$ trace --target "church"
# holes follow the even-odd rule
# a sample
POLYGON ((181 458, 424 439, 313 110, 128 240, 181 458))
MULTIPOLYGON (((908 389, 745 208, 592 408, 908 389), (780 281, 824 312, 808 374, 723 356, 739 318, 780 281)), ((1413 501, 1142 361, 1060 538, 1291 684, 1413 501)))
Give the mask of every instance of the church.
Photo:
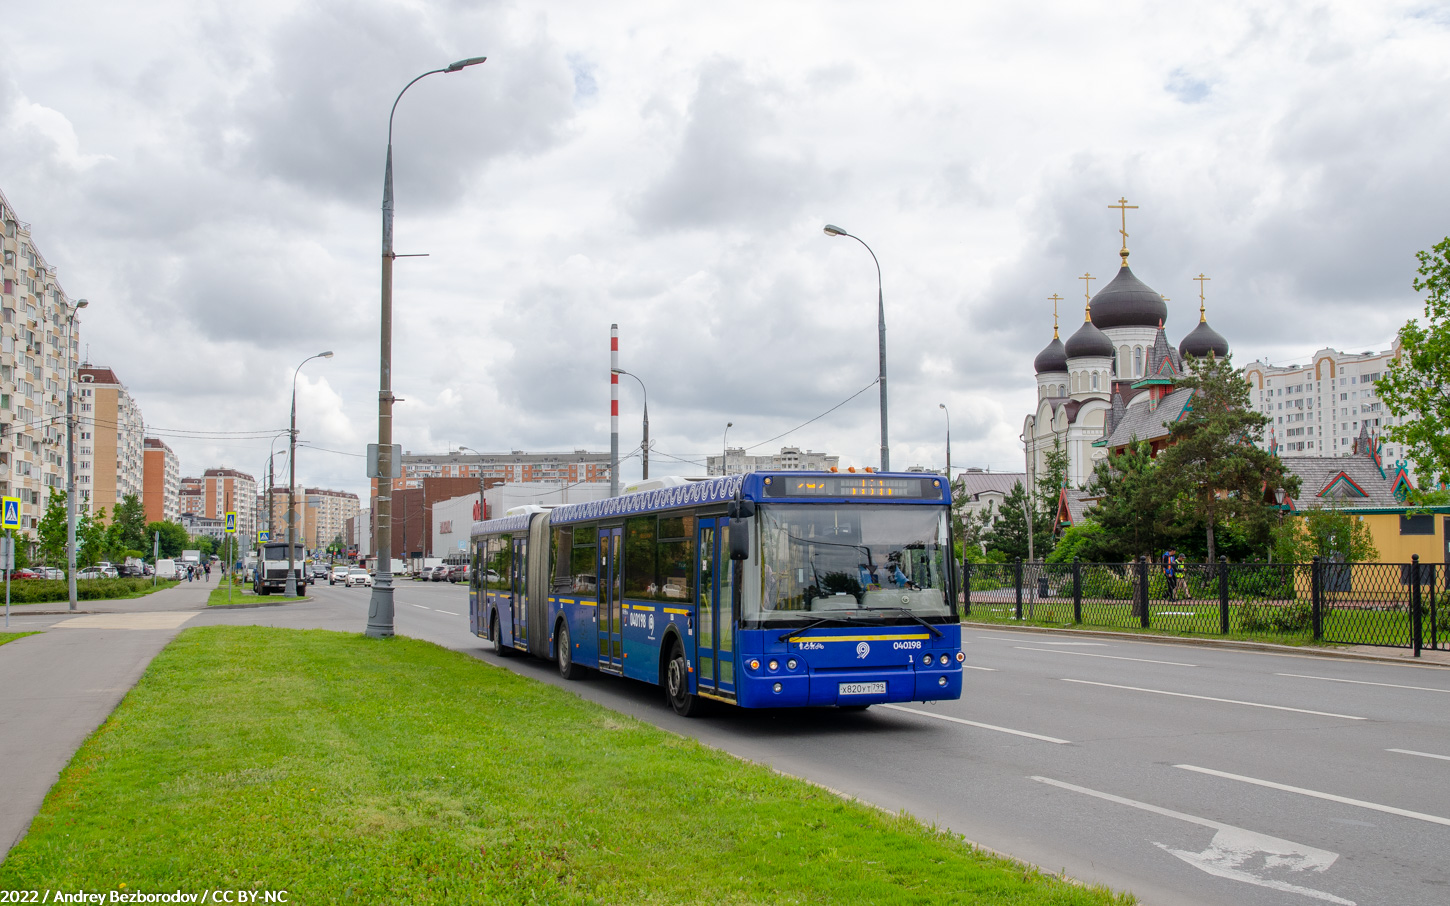
POLYGON ((1037 408, 1025 418, 1023 434, 1029 490, 1046 470, 1046 455, 1058 448, 1068 455, 1068 488, 1085 488, 1097 462, 1106 459, 1110 449, 1120 449, 1134 438, 1153 444, 1155 454, 1166 441, 1169 426, 1186 411, 1193 392, 1177 388, 1186 357, 1227 356, 1228 342, 1208 325, 1204 308, 1203 275, 1193 279, 1200 280, 1200 320, 1176 348, 1167 340, 1168 305, 1164 297, 1141 281, 1128 266, 1126 211, 1137 207, 1121 199, 1112 207, 1122 211, 1120 268, 1116 276, 1095 294, 1088 294, 1092 276, 1084 273, 1085 321, 1064 343, 1060 338, 1055 309, 1053 338, 1034 359, 1037 387, 1037 408))

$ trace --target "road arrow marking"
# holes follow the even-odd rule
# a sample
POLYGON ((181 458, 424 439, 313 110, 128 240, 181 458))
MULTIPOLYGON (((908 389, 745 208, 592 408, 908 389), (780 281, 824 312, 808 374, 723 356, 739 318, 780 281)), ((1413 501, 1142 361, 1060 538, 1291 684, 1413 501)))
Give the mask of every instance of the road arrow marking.
POLYGON ((1338 859, 1337 853, 1267 835, 1219 822, 1041 776, 1030 776, 1031 780, 1216 830, 1207 850, 1200 852, 1173 849, 1164 844, 1153 842, 1156 847, 1211 875, 1263 887, 1302 895, 1341 906, 1355 906, 1354 902, 1322 891, 1263 876, 1257 872, 1324 872, 1338 859))

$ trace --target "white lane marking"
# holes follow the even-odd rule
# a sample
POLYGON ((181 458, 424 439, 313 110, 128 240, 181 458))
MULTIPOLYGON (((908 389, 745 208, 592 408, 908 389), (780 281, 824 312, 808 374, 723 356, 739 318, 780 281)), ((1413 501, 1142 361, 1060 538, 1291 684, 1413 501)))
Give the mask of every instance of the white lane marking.
POLYGON ((1394 748, 1390 748, 1385 751, 1396 753, 1442 760, 1450 761, 1450 756, 1394 748))
POLYGON ((963 669, 968 669, 991 672, 997 672, 997 668, 992 668, 980 666, 968 665, 961 665, 963 669))
POLYGON ((1062 739, 959 718, 941 714, 937 714, 893 704, 884 704, 879 707, 975 727, 1034 739, 1057 744, 1070 744, 1070 741, 1062 739))
MULTIPOLYGON (((1035 644, 1058 646, 1097 647, 1107 647, 1109 643, 1095 642, 1069 641, 1040 641, 1034 640, 1035 644)), ((982 636, 978 636, 977 638, 1001 641, 1018 642, 1024 641, 1024 638, 1011 638, 982 636)))
POLYGON ((178 628, 195 616, 197 612, 174 612, 111 613, 77 616, 54 624, 52 628, 135 630, 161 630, 178 628))
POLYGON ((1195 772, 1264 787, 1377 811, 1450 827, 1450 819, 1360 800, 1259 779, 1186 764, 1179 764, 1174 767, 1195 772))
POLYGON ((1366 718, 1341 714, 1260 703, 1220 698, 1183 693, 1074 679, 1064 678, 1065 682, 1075 683, 1178 697, 1194 699, 1306 714, 1355 720, 1365 720, 1366 718))
POLYGON ((1340 683, 1376 686, 1411 690, 1436 692, 1450 694, 1450 689, 1445 689, 1363 681, 1359 681, 1316 676, 1285 673, 1276 673, 1277 676, 1312 679, 1340 683))
POLYGON ((1159 842, 1154 845, 1209 874, 1273 889, 1294 893, 1345 906, 1356 906, 1353 902, 1325 892, 1259 876, 1245 866, 1262 853, 1264 858, 1257 871, 1284 869, 1295 872, 1307 870, 1324 872, 1339 858, 1336 853, 1115 795, 1040 776, 1030 776, 1032 780, 1156 814, 1214 829, 1216 833, 1207 849, 1200 853, 1172 849, 1159 842))
POLYGON ((455 612, 445 611, 441 609, 436 611, 438 612, 456 616, 461 614, 455 612))
POLYGON ((410 606, 418 607, 420 609, 426 609, 430 610, 433 609, 422 605, 410 604, 410 606))
POLYGON ((1016 646, 1018 650, 1038 651, 1048 653, 1054 653, 1131 661, 1168 665, 1191 667, 1197 667, 1197 665, 1179 662, 1175 662, 1147 659, 1082 652, 1035 648, 1022 646, 1016 646))

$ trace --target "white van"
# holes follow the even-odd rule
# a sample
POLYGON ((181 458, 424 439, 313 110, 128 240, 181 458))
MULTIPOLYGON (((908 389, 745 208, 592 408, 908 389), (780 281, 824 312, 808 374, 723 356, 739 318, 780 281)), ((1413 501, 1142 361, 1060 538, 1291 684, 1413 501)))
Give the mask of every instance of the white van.
POLYGON ((172 559, 158 559, 155 564, 155 574, 158 579, 174 579, 178 577, 178 573, 176 562, 172 559))

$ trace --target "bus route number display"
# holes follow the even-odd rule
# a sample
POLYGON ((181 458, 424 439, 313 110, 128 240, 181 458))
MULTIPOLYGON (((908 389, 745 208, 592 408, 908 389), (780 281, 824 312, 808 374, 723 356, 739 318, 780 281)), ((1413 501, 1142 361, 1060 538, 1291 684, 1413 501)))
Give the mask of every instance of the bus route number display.
POLYGON ((924 478, 885 478, 855 475, 833 476, 790 477, 772 476, 766 479, 765 492, 767 497, 801 498, 805 497, 938 499, 942 497, 941 480, 924 478))

